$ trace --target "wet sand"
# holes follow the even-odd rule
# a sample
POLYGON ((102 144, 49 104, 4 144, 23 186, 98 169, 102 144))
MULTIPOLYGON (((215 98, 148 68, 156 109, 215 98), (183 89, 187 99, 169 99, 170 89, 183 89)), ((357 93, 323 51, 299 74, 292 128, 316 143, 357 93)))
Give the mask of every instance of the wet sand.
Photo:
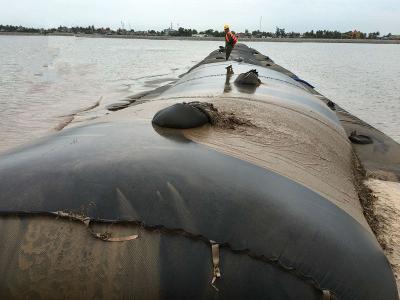
POLYGON ((375 229, 378 240, 383 247, 383 249, 391 264, 394 271, 399 291, 400 292, 400 182, 393 182, 370 178, 365 181, 366 186, 370 188, 374 197, 374 200, 372 206, 374 212, 378 223, 375 229))
POLYGON ((81 114, 89 111, 94 109, 99 106, 102 99, 101 97, 97 102, 90 106, 86 108, 71 114, 64 117, 62 121, 54 128, 55 131, 59 131, 66 127, 72 122, 74 121, 75 117, 81 114))

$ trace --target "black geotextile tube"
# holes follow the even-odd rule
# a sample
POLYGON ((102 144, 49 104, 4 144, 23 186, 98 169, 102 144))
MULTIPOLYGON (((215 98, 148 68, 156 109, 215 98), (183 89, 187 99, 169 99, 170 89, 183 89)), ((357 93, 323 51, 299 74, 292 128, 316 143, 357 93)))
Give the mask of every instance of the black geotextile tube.
MULTIPOLYGON (((43 139, 36 144, 0 156, 0 212, 26 211, 47 212, 56 211, 85 211, 89 218, 121 221, 138 220, 149 226, 161 226, 203 236, 220 244, 229 244, 233 251, 247 251, 250 256, 261 257, 291 271, 297 277, 310 280, 315 288, 329 290, 340 299, 398 299, 396 286, 390 266, 374 236, 349 215, 328 200, 305 187, 273 172, 209 149, 186 139, 178 131, 156 132, 149 123, 98 123, 66 130, 57 135, 43 139)), ((269 275, 257 277, 252 271, 252 266, 237 270, 243 277, 250 276, 262 287, 274 270, 266 271, 269 275)), ((283 290, 304 300, 303 290, 294 287, 282 277, 283 290)), ((264 290, 265 296, 276 300, 277 294, 264 290)), ((184 289, 189 289, 192 283, 189 276, 184 289)), ((229 299, 222 293, 219 298, 229 299)), ((238 282, 226 282, 227 286, 238 282)))

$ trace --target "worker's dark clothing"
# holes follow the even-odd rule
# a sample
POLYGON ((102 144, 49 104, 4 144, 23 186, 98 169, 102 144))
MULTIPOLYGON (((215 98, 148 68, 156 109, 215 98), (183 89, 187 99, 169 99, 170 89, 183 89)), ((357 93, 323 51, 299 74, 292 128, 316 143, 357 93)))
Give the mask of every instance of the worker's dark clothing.
POLYGON ((231 52, 236 44, 238 40, 237 38, 232 32, 228 31, 225 36, 225 40, 226 42, 225 46, 226 52, 226 59, 227 61, 229 57, 231 53, 231 52))

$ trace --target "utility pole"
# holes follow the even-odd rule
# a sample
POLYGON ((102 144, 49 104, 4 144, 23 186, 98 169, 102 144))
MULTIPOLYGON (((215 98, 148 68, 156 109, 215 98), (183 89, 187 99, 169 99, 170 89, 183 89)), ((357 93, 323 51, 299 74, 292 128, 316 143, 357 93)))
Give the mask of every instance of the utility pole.
POLYGON ((262 31, 262 15, 260 18, 259 31, 262 32, 261 29, 262 31))

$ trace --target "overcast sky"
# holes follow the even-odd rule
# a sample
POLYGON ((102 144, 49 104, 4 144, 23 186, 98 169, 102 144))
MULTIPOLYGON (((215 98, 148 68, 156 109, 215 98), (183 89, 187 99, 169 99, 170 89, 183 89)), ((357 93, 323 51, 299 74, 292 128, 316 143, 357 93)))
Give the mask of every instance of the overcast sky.
POLYGON ((356 29, 366 32, 379 31, 383 33, 400 33, 400 0, 274 0, 203 0, 199 1, 189 0, 62 0, 0 0, 0 24, 7 24, 40 27, 55 27, 61 25, 71 26, 76 25, 91 25, 118 28, 123 20, 126 29, 131 28, 137 30, 155 29, 159 30, 169 27, 172 21, 174 29, 178 26, 203 30, 210 28, 222 30, 224 23, 229 23, 234 31, 255 30, 259 28, 260 19, 262 15, 262 31, 275 31, 276 26, 284 28, 288 31, 297 31, 301 32, 313 29, 326 29, 344 31, 356 29))

